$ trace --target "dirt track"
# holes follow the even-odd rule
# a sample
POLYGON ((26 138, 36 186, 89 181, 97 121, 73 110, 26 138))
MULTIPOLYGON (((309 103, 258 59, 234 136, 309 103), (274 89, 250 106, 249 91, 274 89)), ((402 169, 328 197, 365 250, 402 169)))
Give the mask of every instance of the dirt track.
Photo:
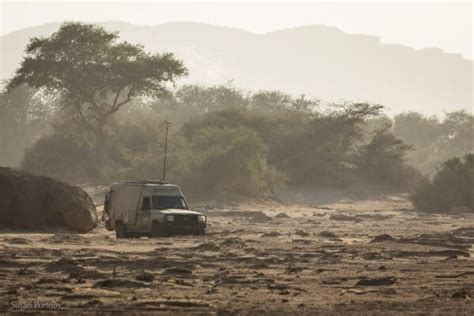
POLYGON ((208 214, 210 226, 206 237, 176 237, 157 239, 144 238, 119 241, 101 226, 89 234, 79 235, 64 233, 22 233, 3 230, 0 235, 0 312, 19 310, 25 312, 51 311, 56 305, 35 306, 35 302, 60 305, 61 310, 97 314, 116 311, 181 313, 212 314, 220 313, 261 314, 311 314, 318 313, 404 314, 408 312, 447 314, 474 314, 474 253, 471 247, 474 242, 474 214, 434 215, 416 213, 402 197, 386 197, 382 199, 309 206, 270 203, 217 208, 203 205, 193 208, 208 214))

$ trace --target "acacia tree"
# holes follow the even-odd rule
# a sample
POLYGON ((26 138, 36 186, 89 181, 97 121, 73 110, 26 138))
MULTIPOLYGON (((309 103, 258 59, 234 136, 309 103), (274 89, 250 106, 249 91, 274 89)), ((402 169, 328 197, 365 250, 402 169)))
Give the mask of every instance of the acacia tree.
POLYGON ((10 80, 7 88, 10 90, 23 83, 33 87, 38 88, 60 100, 63 108, 73 112, 78 118, 79 125, 94 134, 96 148, 103 153, 106 137, 105 128, 112 115, 135 97, 144 95, 153 96, 160 96, 167 93, 167 83, 173 83, 176 78, 188 74, 182 62, 176 59, 172 53, 156 54, 146 53, 141 45, 134 45, 124 41, 120 41, 117 33, 107 31, 98 25, 68 22, 62 25, 59 30, 48 37, 33 38, 27 46, 21 66, 16 72, 14 78, 10 80))

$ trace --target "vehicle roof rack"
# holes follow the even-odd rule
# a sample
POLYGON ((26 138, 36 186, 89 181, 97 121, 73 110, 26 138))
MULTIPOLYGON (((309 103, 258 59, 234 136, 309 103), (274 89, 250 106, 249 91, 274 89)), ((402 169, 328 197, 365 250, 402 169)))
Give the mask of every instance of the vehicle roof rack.
POLYGON ((168 184, 168 182, 159 180, 123 180, 125 181, 120 181, 117 183, 128 184, 168 184))

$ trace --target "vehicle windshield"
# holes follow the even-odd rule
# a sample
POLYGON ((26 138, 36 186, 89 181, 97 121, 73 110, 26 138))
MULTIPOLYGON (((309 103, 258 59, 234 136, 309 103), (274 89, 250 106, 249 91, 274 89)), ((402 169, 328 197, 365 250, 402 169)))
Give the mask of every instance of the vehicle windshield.
POLYGON ((152 203, 153 209, 169 209, 173 208, 180 209, 187 209, 187 206, 185 201, 183 197, 177 196, 158 196, 154 195, 156 196, 152 196, 152 203))

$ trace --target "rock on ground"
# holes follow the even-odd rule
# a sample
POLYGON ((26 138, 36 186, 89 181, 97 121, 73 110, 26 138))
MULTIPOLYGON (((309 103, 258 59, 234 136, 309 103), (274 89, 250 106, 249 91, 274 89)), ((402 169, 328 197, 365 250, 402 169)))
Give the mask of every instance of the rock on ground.
POLYGON ((97 213, 92 199, 81 188, 74 186, 62 181, 42 176, 36 176, 28 173, 7 168, 0 167, 0 226, 12 228, 36 228, 53 226, 58 227, 66 227, 76 232, 85 233, 93 229, 97 223, 97 213))

